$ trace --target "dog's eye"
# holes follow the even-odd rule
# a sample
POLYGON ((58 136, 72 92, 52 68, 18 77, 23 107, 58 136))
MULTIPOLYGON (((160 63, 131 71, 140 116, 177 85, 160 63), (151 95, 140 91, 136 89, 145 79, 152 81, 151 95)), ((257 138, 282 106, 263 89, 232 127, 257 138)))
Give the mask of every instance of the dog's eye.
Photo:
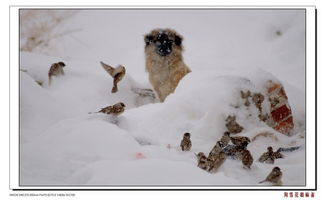
POLYGON ((145 41, 146 45, 148 45, 153 42, 154 37, 152 35, 148 35, 145 37, 145 41))
POLYGON ((180 46, 182 43, 182 38, 176 35, 175 38, 175 45, 180 46))

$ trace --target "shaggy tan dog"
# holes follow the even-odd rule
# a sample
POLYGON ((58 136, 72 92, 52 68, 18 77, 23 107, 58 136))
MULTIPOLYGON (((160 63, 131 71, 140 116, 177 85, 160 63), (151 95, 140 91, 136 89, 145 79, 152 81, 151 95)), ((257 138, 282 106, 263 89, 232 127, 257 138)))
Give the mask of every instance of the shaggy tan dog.
POLYGON ((145 46, 146 66, 146 70, 149 74, 149 80, 157 94, 162 103, 168 95, 174 92, 179 82, 185 75, 191 71, 183 61, 182 53, 183 49, 182 44, 182 36, 177 33, 173 30, 169 29, 153 29, 149 34, 145 35, 145 46))

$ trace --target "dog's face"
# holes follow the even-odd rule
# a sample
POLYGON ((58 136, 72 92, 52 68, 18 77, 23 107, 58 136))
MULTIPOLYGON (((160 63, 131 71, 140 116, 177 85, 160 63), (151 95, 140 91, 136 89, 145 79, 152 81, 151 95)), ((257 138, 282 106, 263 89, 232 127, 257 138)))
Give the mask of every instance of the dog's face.
POLYGON ((182 37, 174 31, 169 29, 155 29, 145 36, 145 41, 146 47, 150 46, 154 46, 155 50, 156 53, 161 56, 166 56, 172 53, 173 49, 178 47, 181 48, 182 42, 182 37))

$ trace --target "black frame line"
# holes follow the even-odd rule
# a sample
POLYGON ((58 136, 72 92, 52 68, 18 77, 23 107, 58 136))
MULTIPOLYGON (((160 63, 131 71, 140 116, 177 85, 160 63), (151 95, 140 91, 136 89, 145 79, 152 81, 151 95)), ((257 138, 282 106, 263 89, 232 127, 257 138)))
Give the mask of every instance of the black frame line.
MULTIPOLYGON (((145 190, 154 191, 182 191, 186 190, 195 191, 317 191, 317 11, 316 7, 312 5, 304 6, 296 6, 298 8, 293 8, 294 6, 288 6, 288 8, 283 8, 287 6, 281 6, 282 8, 275 8, 278 6, 244 6, 244 8, 230 8, 227 6, 220 6, 216 7, 210 6, 183 6, 179 7, 175 6, 165 6, 161 7, 153 6, 139 6, 141 7, 133 6, 111 6, 107 7, 107 5, 98 6, 94 6, 95 8, 91 8, 91 6, 64 6, 66 8, 58 8, 61 6, 44 6, 44 8, 37 8, 42 6, 16 6, 9 6, 9 22, 11 17, 10 10, 11 7, 25 7, 18 9, 18 14, 19 15, 20 10, 122 10, 120 11, 129 10, 170 10, 174 11, 179 10, 191 10, 195 11, 202 10, 304 10, 305 14, 305 126, 307 119, 306 113, 307 109, 307 100, 306 95, 307 87, 307 56, 306 58, 307 51, 306 47, 307 41, 306 29, 307 19, 306 21, 307 13, 306 7, 315 7, 315 86, 315 153, 315 188, 308 189, 280 188, 277 189, 263 188, 259 185, 242 185, 238 186, 234 185, 158 185, 21 185, 20 182, 20 117, 20 96, 18 102, 18 117, 19 115, 18 123, 19 127, 18 148, 18 166, 18 179, 19 187, 31 187, 33 188, 11 189, 14 191, 90 191, 141 191, 145 190), (243 189, 218 189, 218 187, 246 187, 243 189), (44 187, 77 187, 77 188, 62 188, 58 189, 52 188, 45 189, 44 187), (152 187, 165 187, 160 189, 149 189, 152 187), (250 189, 245 189, 248 187, 260 187, 262 188, 250 189), (124 187, 124 189, 120 189, 110 188, 111 187, 124 187), (185 187, 197 187, 197 189, 187 188, 185 187), (96 189, 93 187, 101 187, 103 188, 96 189), (147 187, 147 189, 139 189, 143 187, 147 187), (167 188, 169 187, 180 187, 178 188, 167 188), (264 8, 266 7, 273 7, 271 8, 264 8), (105 7, 103 8, 97 8, 98 7, 105 7), (76 189, 79 187, 82 189, 76 189), (211 187, 209 188, 204 188, 205 187, 211 187)), ((10 127, 11 107, 10 101, 11 89, 10 85, 11 81, 10 76, 11 76, 10 69, 11 65, 10 58, 11 53, 10 36, 10 22, 9 25, 9 143, 11 143, 10 135, 11 131, 10 127)), ((305 185, 289 185, 284 187, 302 187, 306 186, 307 168, 307 150, 306 148, 307 136, 305 136, 305 185)), ((18 71, 18 75, 19 95, 20 95, 20 71, 18 71)), ((10 149, 9 145, 9 173, 11 172, 10 167, 11 164, 10 149)), ((11 174, 9 174, 9 187, 10 189, 11 174)), ((18 49, 19 51, 20 43, 20 37, 19 35, 18 49)), ((19 67, 20 69, 20 51, 19 52, 19 67)), ((18 25, 18 33, 20 33, 20 27, 18 25)), ((19 24, 20 25, 20 18, 18 16, 19 24)))

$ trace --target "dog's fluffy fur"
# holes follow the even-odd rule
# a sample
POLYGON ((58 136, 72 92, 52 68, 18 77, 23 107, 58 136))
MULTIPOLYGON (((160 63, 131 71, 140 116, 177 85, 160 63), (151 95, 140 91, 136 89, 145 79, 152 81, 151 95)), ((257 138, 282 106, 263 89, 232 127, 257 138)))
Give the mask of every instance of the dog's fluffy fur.
POLYGON ((145 35, 145 42, 146 70, 149 74, 149 80, 162 103, 169 94, 173 93, 179 82, 185 75, 191 71, 183 61, 182 53, 183 49, 182 44, 182 36, 175 31, 170 29, 153 29, 149 34, 145 35), (167 55, 161 55, 157 48, 161 43, 165 43, 166 40, 170 48, 167 48, 167 55), (163 34, 164 39, 161 39, 163 34))

